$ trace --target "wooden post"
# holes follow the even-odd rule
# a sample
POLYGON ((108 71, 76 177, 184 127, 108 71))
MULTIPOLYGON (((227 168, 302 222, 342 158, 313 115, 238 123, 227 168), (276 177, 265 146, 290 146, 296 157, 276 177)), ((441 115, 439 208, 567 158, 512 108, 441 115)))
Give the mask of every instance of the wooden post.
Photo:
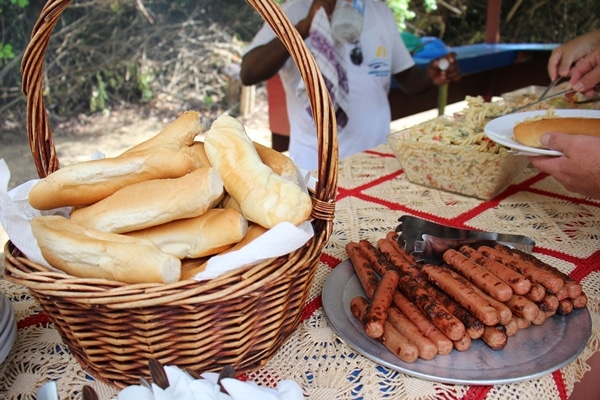
POLYGON ((490 44, 498 43, 500 39, 500 22, 501 6, 502 0, 488 0, 486 28, 485 43, 492 43, 490 44))

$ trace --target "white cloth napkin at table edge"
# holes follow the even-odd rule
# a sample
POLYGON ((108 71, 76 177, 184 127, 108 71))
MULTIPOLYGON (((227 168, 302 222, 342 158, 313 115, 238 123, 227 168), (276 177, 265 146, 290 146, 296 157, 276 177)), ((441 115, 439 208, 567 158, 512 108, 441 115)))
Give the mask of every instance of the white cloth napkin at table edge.
POLYGON ((174 365, 164 367, 170 385, 167 389, 163 389, 152 383, 152 390, 143 386, 128 386, 119 392, 115 400, 247 400, 303 400, 304 396, 298 384, 294 381, 289 379, 280 381, 275 389, 260 386, 254 382, 245 382, 231 378, 225 378, 220 381, 227 393, 222 393, 218 384, 218 374, 210 372, 202 374, 200 379, 195 379, 174 365))
MULTIPOLYGON (((307 45, 313 55, 329 91, 332 102, 335 110, 337 127, 341 131, 347 125, 348 119, 348 96, 349 90, 346 66, 345 48, 343 44, 336 42, 333 38, 331 26, 330 22, 324 9, 321 7, 316 13, 311 24, 307 45)), ((301 79, 296 90, 299 98, 304 99, 307 112, 312 116, 312 112, 310 106, 304 82, 301 79)))

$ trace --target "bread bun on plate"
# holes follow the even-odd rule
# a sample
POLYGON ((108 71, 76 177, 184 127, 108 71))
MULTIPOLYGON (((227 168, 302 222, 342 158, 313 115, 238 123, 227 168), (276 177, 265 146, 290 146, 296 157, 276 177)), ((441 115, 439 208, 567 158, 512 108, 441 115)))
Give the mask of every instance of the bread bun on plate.
POLYGON ((600 136, 600 118, 580 117, 567 117, 553 116, 551 117, 544 117, 531 119, 527 119, 515 125, 513 132, 515 140, 520 144, 536 148, 547 148, 541 144, 540 138, 543 134, 551 132, 558 132, 575 135, 581 135, 600 136))

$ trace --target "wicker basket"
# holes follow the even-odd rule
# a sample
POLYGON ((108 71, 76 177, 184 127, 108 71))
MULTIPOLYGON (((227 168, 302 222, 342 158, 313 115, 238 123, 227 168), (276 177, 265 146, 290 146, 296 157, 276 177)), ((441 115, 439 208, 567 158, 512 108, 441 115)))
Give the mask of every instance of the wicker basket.
MULTIPOLYGON (((303 305, 307 300, 323 248, 329 239, 332 230, 337 186, 337 137, 335 119, 327 89, 315 62, 295 28, 272 0, 247 0, 274 30, 287 48, 298 66, 306 86, 313 111, 319 142, 318 182, 312 196, 313 208, 311 219, 316 235, 301 248, 288 255, 239 270, 210 281, 202 282, 186 280, 171 284, 127 284, 108 280, 84 279, 49 271, 44 267, 30 261, 9 240, 5 247, 5 277, 12 282, 28 287, 83 368, 98 379, 119 388, 138 383, 141 375, 148 378, 148 359, 153 358, 164 364, 176 365, 197 372, 222 370, 224 366, 231 365, 239 372, 247 372, 263 366, 300 324, 303 305)), ((52 30, 70 1, 62 0, 49 0, 41 12, 22 62, 23 91, 27 99, 27 128, 32 155, 39 175, 43 177, 59 168, 42 92, 44 56, 52 30)))

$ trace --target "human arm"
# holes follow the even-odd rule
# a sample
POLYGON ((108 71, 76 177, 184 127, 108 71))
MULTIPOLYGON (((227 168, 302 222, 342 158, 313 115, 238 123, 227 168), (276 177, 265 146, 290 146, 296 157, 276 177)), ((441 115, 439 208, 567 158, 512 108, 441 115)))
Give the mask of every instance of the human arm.
POLYGON ((600 29, 580 36, 572 40, 567 42, 556 48, 552 52, 547 65, 548 75, 553 80, 560 76, 566 77, 571 75, 572 65, 596 48, 600 46, 600 29))
MULTIPOLYGON (((258 46, 251 50, 243 56, 240 71, 240 79, 244 85, 253 85, 265 81, 275 75, 283 66, 289 57, 289 52, 277 36, 273 40, 263 45, 258 46)), ((330 19, 337 0, 314 0, 305 18, 301 19, 295 26, 303 40, 308 37, 311 24, 314 16, 319 8, 323 7, 330 19)))
POLYGON ((417 95, 423 93, 437 85, 438 86, 459 80, 461 76, 455 53, 449 53, 449 54, 431 61, 426 69, 415 66, 394 75, 394 77, 400 89, 407 94, 412 95, 417 95), (447 69, 440 69, 440 61, 445 58, 449 64, 447 69))
POLYGON ((594 198, 600 199, 600 137, 584 135, 570 135, 562 133, 549 133, 542 136, 541 143, 549 148, 560 151, 565 155, 561 156, 533 156, 529 158, 533 166, 542 172, 548 173, 561 183, 567 190, 585 195, 594 198))

